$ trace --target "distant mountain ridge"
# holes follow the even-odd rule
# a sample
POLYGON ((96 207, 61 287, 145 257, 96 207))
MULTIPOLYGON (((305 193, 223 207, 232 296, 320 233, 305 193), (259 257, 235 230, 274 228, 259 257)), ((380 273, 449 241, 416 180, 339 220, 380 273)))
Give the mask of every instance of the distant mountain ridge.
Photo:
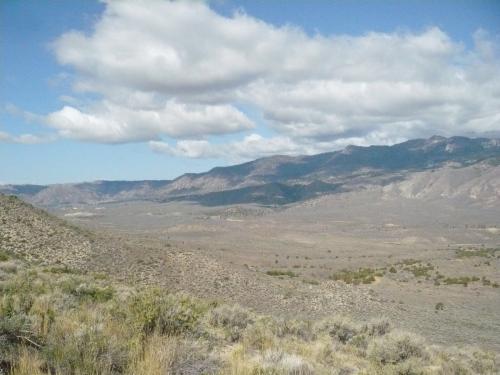
POLYGON ((434 136, 428 139, 416 139, 389 146, 349 146, 342 150, 307 156, 273 156, 227 167, 217 167, 203 173, 189 173, 172 180, 116 181, 99 181, 74 184, 38 185, 0 185, 0 192, 16 195, 39 206, 54 206, 68 204, 82 204, 136 200, 149 200, 158 201, 181 200, 195 201, 207 205, 217 205, 238 203, 283 204, 304 200, 320 195, 358 189, 368 185, 385 185, 406 179, 412 173, 449 166, 461 168, 480 163, 493 166, 500 164, 500 139, 434 136))

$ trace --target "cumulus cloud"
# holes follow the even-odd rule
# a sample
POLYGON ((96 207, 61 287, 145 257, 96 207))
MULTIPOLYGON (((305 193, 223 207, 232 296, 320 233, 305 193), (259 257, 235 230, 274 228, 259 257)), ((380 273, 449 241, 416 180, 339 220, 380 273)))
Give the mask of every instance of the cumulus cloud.
POLYGON ((116 143, 138 141, 145 141, 158 138, 162 135, 167 135, 174 138, 187 138, 201 135, 214 135, 240 131, 253 128, 253 124, 244 114, 232 106, 228 105, 210 105, 186 104, 169 101, 162 107, 153 109, 147 108, 140 109, 125 107, 109 102, 103 102, 98 107, 83 111, 68 105, 56 112, 49 114, 46 121, 52 127, 58 130, 62 136, 88 141, 94 141, 106 143, 116 143))
POLYGON ((489 134, 500 130, 500 65, 498 40, 480 29, 474 36, 475 45, 471 50, 436 27, 418 32, 368 33, 363 36, 307 34, 299 28, 291 26, 277 27, 240 12, 228 17, 219 15, 204 2, 147 1, 124 0, 107 2, 105 10, 89 34, 73 31, 64 34, 52 44, 58 62, 74 69, 76 77, 74 88, 76 92, 97 94, 104 99, 89 106, 79 107, 76 102, 48 115, 45 121, 64 137, 107 143, 149 141, 153 150, 189 157, 232 157, 250 158, 276 153, 313 153, 348 144, 391 143, 409 138, 438 134, 447 135, 461 134, 470 135, 489 134), (255 124, 239 109, 241 104, 259 111, 264 121, 278 135, 268 138, 257 134, 243 135, 241 140, 221 145, 207 141, 207 136, 242 132, 254 128, 255 124), (174 146, 161 141, 162 136, 178 140, 174 146))

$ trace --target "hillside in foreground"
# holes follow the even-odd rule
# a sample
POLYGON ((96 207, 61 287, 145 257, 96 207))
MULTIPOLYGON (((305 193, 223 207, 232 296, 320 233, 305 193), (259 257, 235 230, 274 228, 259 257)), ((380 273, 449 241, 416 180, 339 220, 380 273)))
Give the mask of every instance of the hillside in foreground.
POLYGON ((69 374, 240 374, 443 374, 499 374, 499 356, 472 348, 468 350, 430 346, 419 336, 394 329, 392 322, 382 319, 376 321, 357 323, 343 317, 331 317, 319 321, 287 320, 257 314, 237 306, 192 298, 184 294, 170 294, 163 289, 135 287, 111 282, 103 275, 77 272, 62 266, 36 266, 14 256, 9 252, 2 251, 0 255, 0 288, 2 295, 0 302, 0 373, 16 375, 69 374))
POLYGON ((169 292, 169 288, 149 286, 145 283, 133 284, 128 281, 119 281, 106 273, 94 272, 88 262, 110 247, 101 245, 102 239, 88 231, 82 230, 12 197, 0 196, 0 213, 2 242, 0 248, 0 373, 16 375, 68 374, 357 374, 494 374, 499 372, 499 354, 470 347, 461 348, 432 346, 419 336, 396 328, 394 322, 387 319, 356 321, 336 314, 314 319, 294 319, 280 315, 267 315, 216 300, 200 299, 181 291, 169 292))
POLYGON ((95 257, 98 249, 106 249, 91 232, 81 230, 11 197, 1 199, 2 245, 0 258, 0 373, 14 375, 71 374, 230 374, 238 375, 265 374, 494 374, 499 371, 499 354, 472 347, 432 346, 418 335, 400 330, 388 319, 358 321, 336 314, 314 319, 295 319, 278 315, 267 315, 216 300, 200 299, 180 291, 169 293, 168 288, 129 283, 92 270, 85 262, 95 257), (70 250, 63 255, 68 259, 60 258, 57 253, 70 250))
MULTIPOLYGON (((338 314, 341 303, 345 308, 347 292, 356 297, 357 309, 387 311, 391 301, 376 295, 377 285, 404 285, 404 294, 413 283, 419 290, 433 288, 447 294, 497 296, 497 284, 486 285, 478 279, 472 288, 461 286, 435 286, 435 280, 419 276, 421 272, 433 274, 428 263, 390 260, 397 272, 386 270, 357 284, 344 278, 357 273, 339 274, 343 279, 310 279, 314 254, 309 250, 303 260, 312 266, 295 268, 299 261, 294 257, 285 273, 283 254, 278 268, 273 248, 273 266, 242 271, 212 258, 202 258, 200 249, 189 257, 161 239, 156 250, 140 236, 134 241, 111 243, 117 237, 106 237, 70 224, 15 198, 0 195, 0 374, 24 375, 33 374, 379 374, 500 374, 498 352, 463 345, 459 348, 450 343, 437 346, 419 335, 398 328, 404 324, 401 318, 367 319, 338 314), (303 315, 292 318, 293 314, 272 314, 230 304, 242 297, 250 298, 271 310, 294 309, 294 305, 305 309, 313 301, 324 310, 321 316, 303 315), (207 298, 201 299, 185 293, 201 286, 207 298), (413 271, 416 280, 406 278, 413 271), (170 278, 174 276, 179 278, 175 285, 170 278), (331 295, 329 301, 318 298, 331 295), (219 293, 222 299, 213 299, 219 293), (193 266, 197 271, 193 278, 193 266), (197 283, 191 286, 186 281, 197 283)), ((449 324, 450 318, 465 323, 465 316, 454 317, 455 303, 433 303, 430 311, 420 317, 408 303, 403 306, 407 319, 433 316, 434 324, 449 324)), ((443 264, 473 262, 475 273, 479 251, 465 250, 465 258, 453 249, 448 249, 443 264)), ((494 248, 480 267, 494 268, 498 259, 494 248)), ((335 263, 342 262, 343 254, 333 248, 336 255, 331 255, 335 263)), ((303 216, 306 206, 282 212, 292 216, 299 210, 303 216)), ((479 319, 477 314, 473 322, 494 326, 494 322, 479 319)), ((227 223, 248 226, 241 218, 227 223)), ((326 257, 322 254, 317 261, 324 265, 326 257)), ((220 226, 218 221, 199 219, 220 226)), ((470 342, 482 344, 478 336, 470 342)), ((421 335, 424 329, 411 329, 421 335)), ((479 334, 478 328, 466 332, 479 334)), ((323 202, 321 206, 327 210, 331 209, 323 202)), ((354 254, 349 249, 348 260, 354 254)))
POLYGON ((13 196, 0 195, 0 249, 9 251, 30 261, 48 264, 54 264, 58 263, 75 268, 81 268, 86 266, 96 253, 100 252, 101 243, 95 241, 94 236, 89 232, 72 225, 28 204, 13 196))

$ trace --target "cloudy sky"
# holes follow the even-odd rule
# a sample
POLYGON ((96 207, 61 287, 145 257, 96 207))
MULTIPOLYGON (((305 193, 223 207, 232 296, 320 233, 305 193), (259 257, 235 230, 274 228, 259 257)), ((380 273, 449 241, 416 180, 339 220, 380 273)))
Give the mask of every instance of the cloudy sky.
POLYGON ((275 154, 311 154, 339 149, 349 145, 392 144, 412 138, 440 135, 500 136, 500 2, 495 0, 403 1, 243 1, 173 2, 165 0, 129 0, 97 2, 86 0, 7 1, 0 2, 1 63, 0 100, 0 183, 47 183, 107 179, 162 179, 275 154))

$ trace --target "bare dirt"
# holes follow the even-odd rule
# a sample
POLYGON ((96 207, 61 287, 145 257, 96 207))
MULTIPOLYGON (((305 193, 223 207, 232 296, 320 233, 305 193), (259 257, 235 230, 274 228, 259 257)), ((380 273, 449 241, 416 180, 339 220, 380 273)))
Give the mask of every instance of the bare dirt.
POLYGON ((95 255, 91 263, 94 270, 109 273, 118 278, 134 282, 158 284, 173 290, 185 290, 200 296, 237 302, 263 313, 311 318, 335 314, 344 314, 362 318, 388 316, 399 326, 419 333, 437 344, 476 345, 500 351, 500 288, 495 287, 500 281, 500 245, 500 207, 495 204, 488 207, 455 201, 451 199, 425 200, 414 198, 393 197, 389 189, 375 188, 365 191, 327 196, 290 206, 274 208, 251 205, 224 207, 208 207, 187 203, 170 203, 132 202, 68 207, 54 211, 58 215, 81 227, 90 228, 111 245, 95 255), (360 268, 370 268, 380 273, 371 283, 354 285, 330 278, 341 270, 356 271, 360 268), (462 277, 471 278, 466 286, 456 283, 462 277), (279 271, 287 274, 271 276, 268 271, 279 271), (470 249, 474 252, 460 255, 460 250, 470 249))

